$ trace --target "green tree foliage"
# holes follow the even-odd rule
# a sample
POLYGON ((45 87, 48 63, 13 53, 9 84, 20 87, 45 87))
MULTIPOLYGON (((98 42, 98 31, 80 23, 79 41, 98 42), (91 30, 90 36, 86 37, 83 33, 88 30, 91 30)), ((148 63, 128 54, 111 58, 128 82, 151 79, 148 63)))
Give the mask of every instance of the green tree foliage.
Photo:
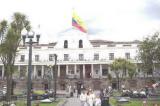
POLYGON ((117 79, 118 85, 118 90, 120 86, 120 82, 122 78, 123 80, 124 74, 124 72, 125 74, 128 69, 128 74, 129 74, 133 77, 136 71, 135 69, 135 65, 128 60, 121 58, 117 58, 119 59, 115 59, 112 63, 111 65, 111 69, 115 74, 117 79))
POLYGON ((127 66, 126 64, 127 68, 129 77, 132 79, 137 72, 136 73, 136 68, 135 64, 131 63, 132 62, 127 62, 127 66))
POLYGON ((139 59, 141 63, 141 67, 144 73, 144 75, 147 73, 151 73, 153 76, 153 72, 155 63, 159 61, 160 59, 160 41, 158 37, 158 33, 155 33, 154 35, 150 37, 146 37, 140 44, 138 47, 138 61, 139 59))
POLYGON ((12 22, 9 24, 7 24, 7 21, 3 20, 4 21, 0 22, 0 30, 1 38, 0 53, 0 58, 4 66, 6 78, 7 78, 7 95, 6 100, 9 102, 11 99, 11 92, 12 80, 12 76, 14 72, 15 68, 15 66, 14 65, 17 52, 17 50, 19 46, 21 39, 21 32, 25 27, 28 31, 29 30, 31 29, 30 24, 31 23, 27 20, 26 16, 20 13, 14 13, 12 22))

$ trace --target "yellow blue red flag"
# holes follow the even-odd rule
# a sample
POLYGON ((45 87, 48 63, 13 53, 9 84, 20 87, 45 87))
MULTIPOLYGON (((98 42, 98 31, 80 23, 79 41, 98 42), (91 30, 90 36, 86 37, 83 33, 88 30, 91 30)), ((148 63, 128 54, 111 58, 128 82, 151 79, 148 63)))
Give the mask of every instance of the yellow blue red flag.
POLYGON ((87 33, 87 29, 84 22, 82 21, 80 17, 76 14, 74 10, 73 9, 72 20, 72 26, 76 27, 76 28, 85 33, 87 33))

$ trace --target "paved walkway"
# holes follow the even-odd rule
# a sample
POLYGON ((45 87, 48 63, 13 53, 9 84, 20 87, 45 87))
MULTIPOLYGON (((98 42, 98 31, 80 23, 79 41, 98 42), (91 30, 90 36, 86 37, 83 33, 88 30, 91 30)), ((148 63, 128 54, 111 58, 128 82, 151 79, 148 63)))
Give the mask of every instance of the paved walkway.
POLYGON ((65 106, 81 106, 81 104, 79 98, 74 97, 72 98, 68 98, 67 101, 64 105, 65 106))

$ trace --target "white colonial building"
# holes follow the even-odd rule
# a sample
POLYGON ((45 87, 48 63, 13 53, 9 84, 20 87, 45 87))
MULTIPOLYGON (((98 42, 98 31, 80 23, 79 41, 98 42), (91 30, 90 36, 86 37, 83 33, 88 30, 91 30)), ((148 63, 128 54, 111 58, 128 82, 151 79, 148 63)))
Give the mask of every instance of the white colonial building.
MULTIPOLYGON (((139 43, 138 41, 128 42, 118 42, 102 40, 90 40, 88 39, 88 35, 79 31, 75 29, 71 29, 61 33, 57 42, 48 44, 43 44, 35 45, 33 46, 32 61, 32 82, 34 87, 38 88, 47 89, 49 85, 48 84, 48 80, 49 76, 53 77, 53 73, 48 70, 52 70, 47 66, 53 66, 55 61, 54 60, 54 54, 57 54, 57 76, 58 76, 57 80, 58 88, 61 89, 65 89, 68 84, 74 85, 79 84, 83 84, 84 87, 91 87, 95 89, 96 89, 107 86, 109 84, 107 78, 108 73, 109 73, 114 77, 115 77, 114 73, 111 71, 109 66, 114 59, 117 58, 125 58, 130 60, 135 63, 136 63, 137 50, 138 48, 137 47, 139 43)), ((20 46, 18 50, 19 50, 16 60, 15 64, 17 68, 17 70, 14 75, 14 78, 17 83, 16 85, 22 87, 26 82, 25 78, 26 79, 28 67, 28 56, 29 48, 26 44, 26 46, 20 46)), ((0 76, 3 81, 5 79, 4 68, 1 62, 0 71, 0 76)), ((116 82, 112 80, 112 87, 116 87, 116 82)), ((142 76, 140 70, 137 69, 139 76, 142 76)), ((125 77, 128 77, 127 71, 126 73, 125 77)), ((52 78, 50 78, 51 83, 53 83, 52 78)))

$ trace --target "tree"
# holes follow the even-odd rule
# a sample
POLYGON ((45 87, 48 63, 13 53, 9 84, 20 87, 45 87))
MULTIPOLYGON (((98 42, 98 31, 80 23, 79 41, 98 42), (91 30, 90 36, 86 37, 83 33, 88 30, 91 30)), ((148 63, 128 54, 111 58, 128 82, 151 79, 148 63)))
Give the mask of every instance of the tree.
POLYGON ((136 73, 136 68, 135 64, 131 63, 132 62, 127 62, 127 63, 126 67, 127 65, 128 74, 131 80, 133 77, 136 73))
POLYGON ((145 74, 148 73, 152 74, 153 77, 153 72, 155 65, 156 62, 159 61, 160 57, 159 55, 160 51, 160 41, 158 37, 158 33, 155 33, 154 35, 150 37, 146 37, 140 44, 138 47, 138 59, 141 63, 141 67, 143 71, 144 75, 145 78, 145 74))
POLYGON ((135 67, 133 63, 132 63, 128 60, 121 58, 117 58, 119 59, 115 59, 112 63, 111 65, 111 69, 115 74, 117 79, 118 85, 117 83, 118 86, 118 90, 120 87, 121 78, 122 80, 124 76, 125 72, 126 74, 127 69, 130 74, 133 73, 131 74, 135 73, 130 71, 135 71, 135 67))
POLYGON ((11 98, 12 79, 12 76, 14 72, 15 68, 15 66, 14 65, 17 52, 17 50, 19 46, 21 39, 21 32, 25 27, 28 31, 29 30, 31 29, 30 24, 31 23, 27 20, 26 16, 20 13, 14 13, 13 17, 13 21, 9 24, 7 26, 7 21, 2 21, 0 25, 2 26, 0 28, 1 38, 3 34, 3 38, 1 42, 0 49, 0 58, 4 66, 4 69, 7 81, 7 90, 6 101, 9 102, 10 102, 11 98), (7 33, 4 33, 5 32, 7 33))

